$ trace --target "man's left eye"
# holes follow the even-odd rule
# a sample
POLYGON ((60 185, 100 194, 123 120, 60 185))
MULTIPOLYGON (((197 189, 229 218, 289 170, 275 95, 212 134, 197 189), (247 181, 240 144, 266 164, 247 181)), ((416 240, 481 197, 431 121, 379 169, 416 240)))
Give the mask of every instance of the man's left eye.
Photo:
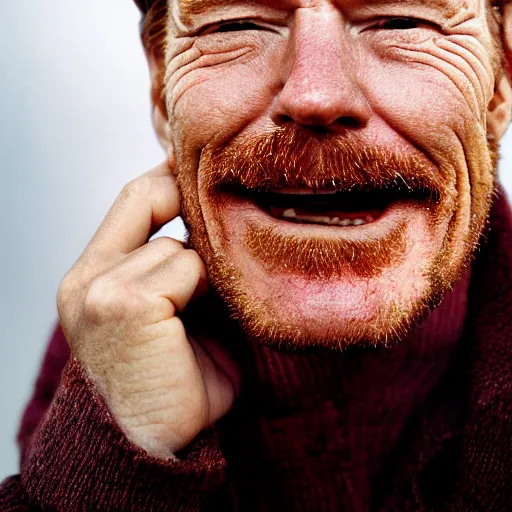
POLYGON ((414 18, 391 18, 383 20, 379 23, 379 28, 390 30, 408 30, 417 28, 421 25, 420 21, 414 18))

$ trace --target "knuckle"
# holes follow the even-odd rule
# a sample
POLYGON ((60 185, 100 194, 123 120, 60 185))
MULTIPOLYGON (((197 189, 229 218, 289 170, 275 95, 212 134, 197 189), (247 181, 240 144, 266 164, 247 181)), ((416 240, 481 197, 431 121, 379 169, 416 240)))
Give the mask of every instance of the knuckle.
POLYGON ((76 292, 78 288, 78 284, 72 272, 68 272, 64 277, 61 282, 58 289, 57 296, 57 305, 59 312, 65 311, 76 292))
POLYGON ((169 256, 173 254, 182 248, 182 244, 176 240, 169 237, 162 236, 152 240, 150 243, 152 249, 157 251, 163 256, 169 256))
POLYGON ((188 341, 185 327, 182 320, 177 315, 160 322, 147 326, 144 331, 144 336, 146 339, 161 340, 165 340, 165 351, 168 355, 169 351, 174 352, 177 350, 181 350, 184 345, 188 343, 188 341))
POLYGON ((180 318, 175 316, 166 322, 166 330, 170 339, 174 341, 177 344, 181 344, 182 340, 186 339, 186 330, 184 325, 180 318))
POLYGON ((90 287, 86 291, 83 303, 83 313, 86 319, 94 324, 102 322, 106 317, 107 313, 112 307, 112 289, 107 285, 103 279, 97 279, 91 283, 90 287))
POLYGON ((203 263, 199 255, 195 250, 191 249, 185 249, 178 255, 180 266, 185 267, 190 270, 198 270, 202 267, 203 263))
POLYGON ((144 196, 148 194, 151 187, 151 177, 143 175, 139 177, 132 180, 125 185, 121 193, 121 199, 128 199, 133 197, 137 197, 144 196))
POLYGON ((140 310, 140 297, 133 282, 127 280, 114 282, 105 278, 99 278, 92 283, 86 292, 83 304, 83 313, 88 323, 101 324, 119 321, 131 316, 136 312, 140 310))

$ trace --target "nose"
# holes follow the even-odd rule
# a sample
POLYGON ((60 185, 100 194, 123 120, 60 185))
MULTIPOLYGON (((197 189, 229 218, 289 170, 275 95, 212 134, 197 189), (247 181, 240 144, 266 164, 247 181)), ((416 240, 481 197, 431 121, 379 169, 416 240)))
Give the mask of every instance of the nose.
POLYGON ((344 22, 338 10, 329 10, 310 12, 306 9, 298 9, 296 13, 290 41, 288 61, 282 69, 289 70, 282 78, 283 85, 274 102, 272 109, 272 120, 278 125, 293 123, 323 130, 357 129, 366 126, 370 117, 370 107, 357 81, 357 71, 358 65, 350 38, 346 31, 344 22))

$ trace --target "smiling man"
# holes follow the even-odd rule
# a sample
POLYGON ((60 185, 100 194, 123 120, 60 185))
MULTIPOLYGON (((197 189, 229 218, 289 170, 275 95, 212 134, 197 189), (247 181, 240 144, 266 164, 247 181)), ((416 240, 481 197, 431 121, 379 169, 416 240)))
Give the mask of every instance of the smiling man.
POLYGON ((152 77, 155 129, 168 155, 167 161, 126 186, 79 260, 62 282, 58 299, 60 320, 20 430, 22 473, 5 481, 0 492, 0 510, 233 510, 506 512, 512 507, 512 214, 496 179, 499 143, 510 122, 512 95, 509 83, 512 60, 512 4, 506 0, 487 3, 483 0, 156 0, 137 3, 143 12, 142 33, 152 77), (160 227, 181 214, 190 232, 186 245, 164 237, 151 238, 160 227))

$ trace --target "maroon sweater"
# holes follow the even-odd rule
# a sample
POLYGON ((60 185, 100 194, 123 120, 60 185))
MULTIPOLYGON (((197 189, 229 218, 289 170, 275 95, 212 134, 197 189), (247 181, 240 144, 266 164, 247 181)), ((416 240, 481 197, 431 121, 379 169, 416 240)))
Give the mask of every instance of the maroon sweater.
POLYGON ((244 377, 244 391, 231 413, 214 427, 204 432, 175 460, 157 460, 127 441, 78 361, 71 359, 60 328, 51 340, 33 397, 25 413, 18 438, 22 454, 21 474, 7 479, 0 488, 0 511, 78 510, 125 511, 211 511, 384 511, 503 512, 512 510, 512 264, 512 211, 501 192, 496 198, 489 231, 471 271, 407 343, 387 349, 354 349, 341 354, 286 355, 246 343, 237 355, 244 377))

